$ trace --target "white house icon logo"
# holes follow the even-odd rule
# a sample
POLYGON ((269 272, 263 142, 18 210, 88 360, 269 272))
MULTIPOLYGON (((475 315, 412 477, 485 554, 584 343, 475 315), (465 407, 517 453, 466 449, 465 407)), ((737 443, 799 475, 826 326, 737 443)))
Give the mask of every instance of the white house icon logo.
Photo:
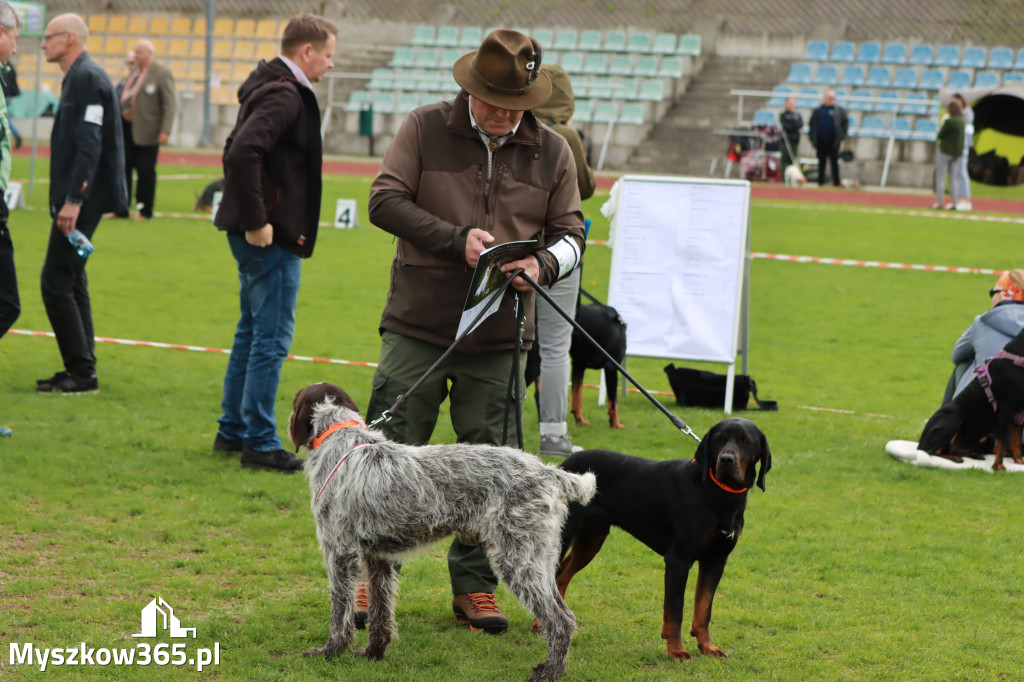
POLYGON ((192 638, 196 638, 196 628, 183 628, 178 618, 174 616, 172 607, 164 601, 161 597, 157 597, 141 610, 141 620, 142 632, 138 634, 133 634, 133 637, 156 637, 158 628, 158 614, 162 616, 163 628, 173 638, 185 638, 191 633, 192 638))

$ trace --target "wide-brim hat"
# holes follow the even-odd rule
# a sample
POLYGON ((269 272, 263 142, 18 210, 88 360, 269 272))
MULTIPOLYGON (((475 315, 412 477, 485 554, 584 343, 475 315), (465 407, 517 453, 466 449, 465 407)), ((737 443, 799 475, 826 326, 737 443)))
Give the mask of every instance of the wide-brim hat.
POLYGON ((456 82, 472 96, 494 107, 517 111, 528 110, 545 102, 551 94, 552 87, 548 75, 541 71, 541 50, 539 45, 526 35, 510 29, 498 29, 487 35, 477 51, 467 54, 457 60, 452 69, 456 82))

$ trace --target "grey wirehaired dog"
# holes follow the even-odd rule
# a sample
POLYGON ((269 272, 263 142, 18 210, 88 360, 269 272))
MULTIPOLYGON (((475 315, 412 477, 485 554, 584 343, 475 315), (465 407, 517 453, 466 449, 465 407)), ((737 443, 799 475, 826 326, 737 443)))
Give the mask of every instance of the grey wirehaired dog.
POLYGON ((591 473, 573 474, 542 463, 534 456, 512 448, 470 444, 411 446, 390 441, 379 431, 366 427, 348 393, 333 384, 320 382, 297 391, 289 421, 289 436, 296 447, 305 446, 309 452, 304 467, 309 484, 318 541, 327 567, 331 597, 330 633, 325 646, 307 651, 306 655, 332 657, 348 650, 355 636, 354 602, 361 564, 368 582, 368 645, 354 654, 374 659, 382 658, 395 633, 394 598, 397 582, 395 563, 400 554, 454 533, 483 545, 494 570, 536 618, 548 642, 548 658, 535 667, 529 681, 556 680, 565 669, 570 641, 576 627, 575 616, 563 601, 555 582, 561 535, 569 500, 586 504, 596 493, 595 477, 591 473))

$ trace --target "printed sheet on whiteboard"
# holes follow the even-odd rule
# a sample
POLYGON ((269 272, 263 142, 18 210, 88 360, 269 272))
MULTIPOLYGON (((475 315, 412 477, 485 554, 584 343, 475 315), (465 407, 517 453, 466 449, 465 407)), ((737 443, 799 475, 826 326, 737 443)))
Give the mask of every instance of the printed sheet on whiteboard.
POLYGON ((629 355, 728 362, 735 362, 749 214, 749 182, 740 181, 638 176, 623 176, 614 220, 609 300, 627 323, 627 347, 629 355))

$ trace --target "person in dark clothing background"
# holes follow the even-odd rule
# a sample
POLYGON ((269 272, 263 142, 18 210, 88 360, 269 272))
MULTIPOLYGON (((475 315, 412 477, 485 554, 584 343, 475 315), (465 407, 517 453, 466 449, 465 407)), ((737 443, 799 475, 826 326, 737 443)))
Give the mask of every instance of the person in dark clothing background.
POLYGON ((293 339, 302 259, 312 256, 317 236, 322 192, 322 142, 320 134, 320 111, 312 86, 332 67, 338 28, 333 22, 312 14, 293 16, 282 33, 279 58, 260 62, 238 90, 240 108, 235 126, 226 141, 223 157, 225 185, 214 225, 227 233, 227 240, 238 267, 240 313, 223 385, 222 412, 212 450, 240 456, 241 466, 293 472, 301 468, 304 461, 282 448, 274 413, 281 368, 293 339))
MULTIPOLYGON (((5 100, 9 103, 12 98, 20 95, 20 89, 17 80, 17 73, 13 63, 8 62, 5 69, 0 69, 0 82, 5 100)), ((19 132, 15 126, 8 110, 7 114, 8 124, 12 140, 12 147, 15 149, 20 148, 22 144, 22 138, 19 132)))
POLYGON ((76 14, 61 14, 49 21, 41 44, 47 62, 58 64, 64 73, 61 95, 51 133, 49 206, 53 222, 40 279, 42 299, 62 356, 64 370, 37 381, 36 390, 40 392, 85 393, 98 391, 93 323, 84 259, 68 241, 68 234, 75 228, 91 240, 104 213, 125 210, 128 201, 124 173, 124 152, 119 110, 114 84, 104 70, 92 60, 85 50, 88 30, 84 20, 76 14))
POLYGON ((840 148, 848 133, 848 117, 844 108, 835 104, 835 90, 827 90, 820 106, 812 112, 809 123, 809 134, 811 142, 817 151, 818 163, 818 184, 822 187, 825 183, 825 162, 829 163, 833 186, 840 186, 840 178, 838 161, 840 148))
POLYGON ((785 171, 787 167, 796 161, 803 122, 802 116, 796 110, 796 99, 791 97, 786 100, 785 109, 778 117, 783 131, 783 142, 781 148, 782 160, 781 169, 782 177, 785 177, 785 171))

